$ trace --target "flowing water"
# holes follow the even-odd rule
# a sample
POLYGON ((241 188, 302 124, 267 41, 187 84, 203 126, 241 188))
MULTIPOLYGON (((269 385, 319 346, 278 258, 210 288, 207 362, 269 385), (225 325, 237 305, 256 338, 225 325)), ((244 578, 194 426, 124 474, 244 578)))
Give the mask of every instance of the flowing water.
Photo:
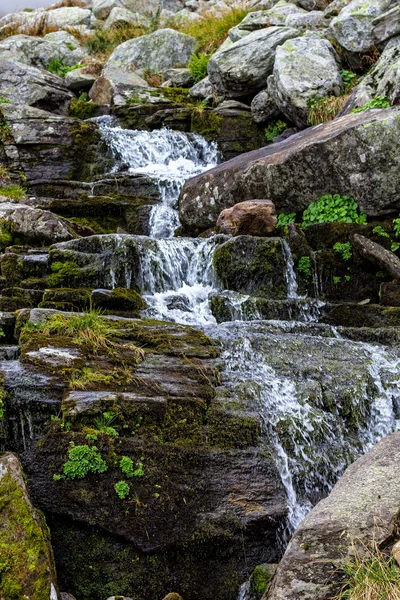
MULTIPOLYGON (((173 238, 173 232, 179 223, 176 208, 179 192, 186 179, 215 165, 218 159, 217 148, 200 137, 164 129, 153 132, 123 130, 109 116, 98 119, 103 137, 116 157, 115 170, 126 168, 131 172, 147 174, 157 179, 162 202, 152 210, 150 224, 151 236, 140 245, 141 289, 148 307, 143 315, 202 327, 210 336, 220 339, 224 348, 222 356, 225 366, 222 376, 223 387, 261 417, 265 444, 274 454, 275 462, 287 495, 288 523, 280 541, 284 544, 315 502, 326 495, 348 465, 380 439, 398 428, 394 408, 400 397, 400 358, 386 348, 343 339, 341 332, 332 327, 304 325, 301 331, 297 322, 260 321, 261 313, 253 297, 220 289, 213 271, 212 260, 214 249, 227 238, 218 235, 207 239, 173 238), (210 297, 221 295, 227 300, 232 323, 217 325, 209 305, 210 297)), ((309 324, 317 320, 324 303, 299 297, 290 249, 286 241, 281 241, 286 263, 287 303, 294 308, 289 317, 309 324)), ((130 285, 129 265, 124 265, 126 286, 130 285)), ((246 599, 248 586, 243 585, 240 594, 246 599)), ((317 297, 321 286, 316 277, 317 297)))

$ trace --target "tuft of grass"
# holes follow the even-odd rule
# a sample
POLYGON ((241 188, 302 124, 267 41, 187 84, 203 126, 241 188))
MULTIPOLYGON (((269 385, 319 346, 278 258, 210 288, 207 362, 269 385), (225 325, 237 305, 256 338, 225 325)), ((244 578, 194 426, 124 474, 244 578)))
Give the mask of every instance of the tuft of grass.
POLYGON ((76 64, 72 66, 68 66, 64 65, 62 61, 58 59, 51 59, 47 67, 48 71, 59 76, 63 78, 71 71, 81 68, 83 66, 80 64, 76 64))
POLYGON ((27 194, 25 189, 18 185, 14 184, 13 184, 6 187, 0 187, 0 196, 2 196, 13 199, 18 199, 25 198, 27 194))
POLYGON ((363 556, 356 550, 355 556, 348 560, 343 569, 346 576, 346 581, 339 595, 334 598, 337 600, 400 600, 400 570, 393 557, 386 556, 376 546, 372 551, 363 556))
POLYGON ((0 182, 2 182, 9 181, 10 179, 9 173, 5 165, 1 163, 0 164, 0 182))
POLYGON ((199 82, 207 76, 207 66, 212 54, 199 53, 195 53, 191 58, 188 64, 189 70, 194 79, 195 83, 199 82))
POLYGON ((205 54, 210 54, 216 50, 224 42, 228 35, 229 30, 239 24, 244 18, 248 14, 249 10, 242 7, 235 7, 222 13, 219 17, 209 11, 202 14, 203 20, 198 22, 180 26, 171 25, 171 27, 180 31, 197 39, 198 43, 197 52, 205 54))
POLYGON ((83 42, 92 55, 106 59, 119 44, 134 38, 144 35, 149 32, 145 28, 127 24, 116 24, 113 28, 107 29, 96 29, 90 36, 80 37, 78 32, 69 30, 82 44, 83 42))
POLYGON ((308 115, 308 121, 309 125, 314 126, 334 119, 342 109, 346 103, 350 95, 338 96, 330 96, 311 100, 309 104, 310 108, 308 115))

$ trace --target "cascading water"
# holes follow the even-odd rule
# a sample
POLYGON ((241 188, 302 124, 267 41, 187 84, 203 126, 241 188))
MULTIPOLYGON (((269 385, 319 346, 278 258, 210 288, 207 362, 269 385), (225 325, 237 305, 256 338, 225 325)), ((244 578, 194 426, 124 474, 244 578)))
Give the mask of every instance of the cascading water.
POLYGON ((202 136, 164 129, 151 132, 135 130, 121 129, 113 117, 106 116, 95 119, 100 128, 103 139, 111 150, 116 160, 115 171, 127 167, 131 173, 137 173, 146 174, 157 179, 161 198, 161 203, 153 207, 150 218, 150 236, 154 238, 168 238, 172 236, 179 223, 176 205, 180 190, 187 179, 215 166, 218 160, 218 151, 215 143, 208 143, 202 136))
POLYGON ((260 414, 268 447, 273 449, 276 464, 286 491, 288 507, 288 527, 281 541, 285 542, 318 499, 327 495, 346 467, 358 456, 367 451, 380 439, 400 427, 393 408, 400 394, 400 382, 398 378, 400 358, 386 348, 342 339, 295 333, 295 324, 286 323, 284 327, 277 324, 258 323, 233 323, 220 326, 217 333, 223 341, 225 367, 222 384, 237 398, 245 397, 250 409, 260 414), (326 355, 331 362, 325 368, 333 373, 346 361, 353 361, 355 368, 350 380, 341 384, 346 391, 337 391, 335 376, 321 375, 321 365, 313 363, 318 359, 323 363, 326 355), (282 357, 291 354, 291 365, 286 365, 282 357), (330 398, 333 389, 338 396, 330 398), (334 402, 338 403, 335 408, 329 405, 334 402), (354 429, 349 428, 349 419, 354 429))

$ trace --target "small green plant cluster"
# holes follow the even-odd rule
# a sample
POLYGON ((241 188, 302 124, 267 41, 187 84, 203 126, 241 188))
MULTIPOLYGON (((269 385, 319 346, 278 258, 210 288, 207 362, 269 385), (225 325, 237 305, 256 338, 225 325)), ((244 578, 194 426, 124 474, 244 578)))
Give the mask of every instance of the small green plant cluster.
POLYGON ((0 104, 7 104, 11 103, 11 101, 3 96, 0 95, 0 104))
POLYGON ((304 277, 308 280, 312 279, 311 261, 310 257, 306 256, 303 256, 299 259, 297 267, 299 272, 303 274, 304 277))
POLYGON ((108 469, 107 464, 102 457, 96 446, 80 445, 75 446, 74 442, 70 442, 70 448, 68 456, 68 460, 63 467, 63 475, 59 475, 57 474, 53 476, 54 480, 59 480, 63 478, 76 479, 83 479, 90 473, 103 473, 108 469))
POLYGON ((378 236, 388 238, 390 239, 390 235, 384 230, 382 226, 377 226, 373 228, 373 233, 378 236))
POLYGON ((122 480, 116 483, 114 487, 115 490, 120 499, 124 499, 125 498, 129 495, 130 491, 130 486, 126 481, 122 480))
POLYGON ((18 199, 25 198, 27 194, 26 190, 20 186, 16 184, 14 184, 4 187, 0 187, 0 196, 2 196, 13 199, 17 200, 18 199))
POLYGON ((400 218, 395 218, 397 219, 393 219, 394 233, 396 237, 400 237, 400 218))
POLYGON ((199 52, 194 54, 193 55, 188 64, 189 71, 194 79, 195 83, 199 82, 207 76, 207 66, 212 54, 208 54, 199 52))
POLYGON ((75 70, 83 66, 80 64, 76 64, 72 66, 68 66, 64 65, 62 61, 58 59, 51 59, 48 64, 47 69, 50 72, 59 76, 63 78, 71 71, 75 70))
POLYGON ((113 427, 110 426, 114 423, 116 417, 115 412, 109 411, 103 413, 103 415, 95 420, 95 424, 97 432, 103 433, 111 437, 118 437, 118 431, 113 427))
POLYGON ((343 69, 339 71, 342 78, 344 86, 345 93, 349 92, 358 82, 358 76, 354 72, 347 70, 343 69))
POLYGON ((332 195, 328 194, 323 196, 317 201, 310 204, 303 214, 303 226, 306 226, 321 223, 332 222, 355 223, 362 224, 366 223, 367 215, 363 212, 360 213, 358 206, 355 200, 348 196, 341 196, 338 194, 332 195))
POLYGON ((272 120, 265 129, 265 137, 268 142, 271 142, 285 130, 288 126, 286 122, 282 120, 272 120))
POLYGON ((284 214, 286 213, 281 213, 278 215, 276 227, 279 227, 287 225, 290 223, 295 222, 296 217, 296 213, 284 214))
POLYGON ((351 259, 352 255, 352 249, 351 244, 352 243, 348 242, 342 243, 338 242, 334 244, 333 249, 342 256, 343 260, 347 261, 351 259))
MULTIPOLYGON (((400 243, 392 240, 391 236, 383 229, 383 227, 379 225, 373 228, 373 233, 379 236, 384 238, 388 238, 391 242, 391 248, 392 252, 396 252, 400 247, 400 243)), ((398 218, 393 220, 393 227, 395 237, 400 237, 400 218, 398 218)))
POLYGON ((343 107, 347 100, 347 96, 326 96, 328 97, 317 98, 313 98, 309 100, 308 125, 314 126, 334 119, 343 107))
POLYGON ((363 112, 369 109, 373 109, 376 108, 381 109, 388 108, 390 107, 390 103, 386 96, 379 96, 375 98, 374 98, 368 102, 363 106, 359 108, 352 109, 352 113, 358 113, 363 112))

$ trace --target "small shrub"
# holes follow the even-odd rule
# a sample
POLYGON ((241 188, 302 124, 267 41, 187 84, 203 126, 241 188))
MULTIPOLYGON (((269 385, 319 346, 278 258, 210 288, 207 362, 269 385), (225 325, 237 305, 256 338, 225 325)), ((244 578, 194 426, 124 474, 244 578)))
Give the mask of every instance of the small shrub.
POLYGON ((128 496, 130 492, 130 488, 129 484, 125 481, 121 480, 115 484, 114 488, 116 492, 120 499, 123 499, 128 496))
POLYGON ((211 54, 199 53, 195 53, 191 58, 188 64, 189 70, 194 79, 195 83, 199 82, 207 76, 207 66, 211 56, 211 54))
POLYGON ((295 222, 296 217, 296 213, 284 214, 286 213, 281 213, 278 215, 276 227, 279 227, 287 225, 290 223, 295 222))
POLYGON ((63 467, 63 473, 66 478, 73 479, 82 479, 90 473, 104 473, 108 468, 106 463, 101 456, 96 446, 80 445, 76 446, 72 441, 68 456, 68 460, 63 467))
POLYGON ((278 136, 288 127, 287 123, 281 120, 272 120, 265 129, 265 137, 267 141, 271 142, 278 136))
POLYGON ((345 92, 349 92, 358 83, 359 79, 355 72, 343 69, 340 72, 343 81, 344 87, 345 92))
POLYGON ((351 244, 350 242, 342 243, 338 242, 334 244, 333 249, 342 256, 343 260, 347 261, 351 259, 352 255, 352 249, 351 244))
POLYGON ((303 256, 299 259, 298 264, 298 271, 303 274, 303 275, 306 279, 310 280, 312 276, 311 263, 311 258, 307 256, 303 256))
POLYGON ((353 113, 358 113, 363 112, 370 109, 377 109, 375 108, 382 109, 388 108, 390 107, 390 103, 386 96, 379 96, 375 98, 374 98, 370 101, 360 108, 356 108, 351 111, 353 113))
POLYGON ((377 226, 373 228, 373 233, 381 237, 385 237, 390 239, 390 235, 381 227, 383 226, 377 226))
POLYGON ((303 226, 306 226, 319 223, 332 222, 356 223, 361 224, 366 223, 367 214, 363 212, 359 213, 358 206, 354 199, 348 196, 340 196, 339 194, 331 195, 329 194, 322 197, 317 201, 310 204, 303 214, 303 226))

